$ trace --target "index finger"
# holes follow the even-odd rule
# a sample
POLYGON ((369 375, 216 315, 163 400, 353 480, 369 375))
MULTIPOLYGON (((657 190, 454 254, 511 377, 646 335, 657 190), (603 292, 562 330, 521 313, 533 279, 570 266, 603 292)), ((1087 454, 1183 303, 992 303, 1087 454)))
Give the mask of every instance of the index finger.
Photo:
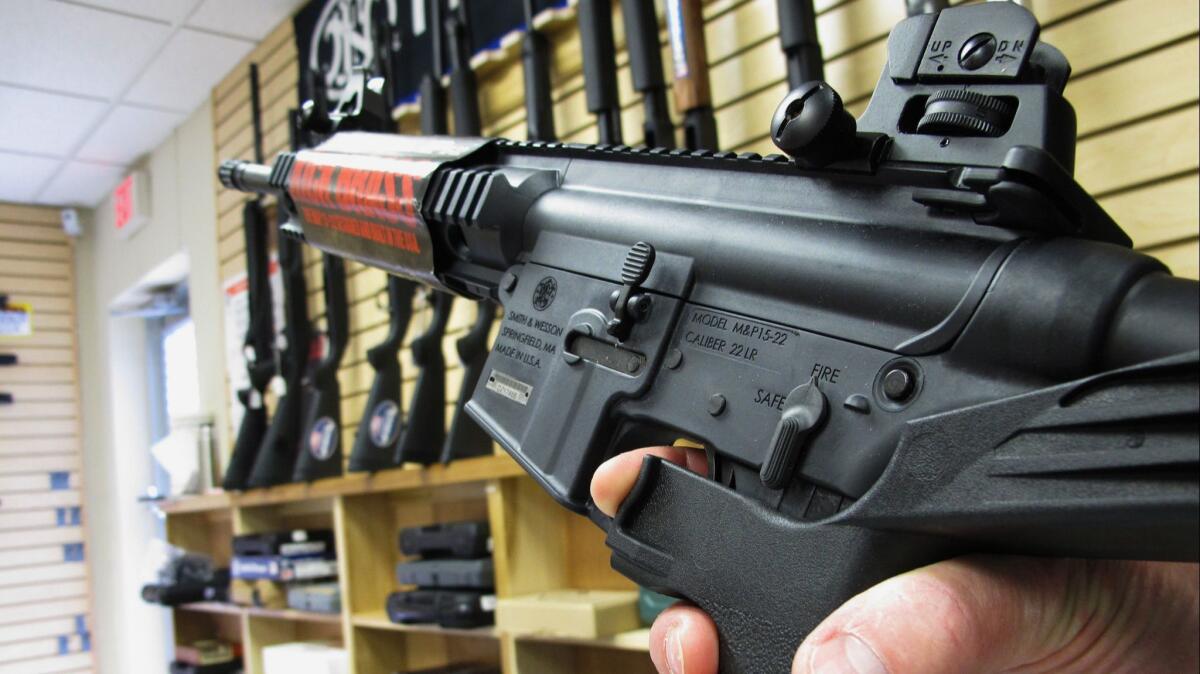
POLYGON ((601 511, 610 517, 614 516, 617 510, 635 483, 644 457, 648 455, 656 456, 701 474, 707 474, 707 459, 702 450, 692 448, 669 446, 660 446, 629 451, 611 458, 599 466, 593 476, 590 489, 592 500, 601 511))

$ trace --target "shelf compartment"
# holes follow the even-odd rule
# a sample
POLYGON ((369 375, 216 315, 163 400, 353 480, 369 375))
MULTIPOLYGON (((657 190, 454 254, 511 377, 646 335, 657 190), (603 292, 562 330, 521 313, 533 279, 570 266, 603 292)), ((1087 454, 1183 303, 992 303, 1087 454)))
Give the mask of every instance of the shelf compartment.
POLYGON ((354 671, 363 674, 412 671, 449 665, 484 664, 499 665, 501 656, 501 642, 491 634, 484 635, 470 630, 446 630, 434 628, 399 631, 391 628, 406 626, 388 625, 353 626, 351 630, 351 648, 354 671))
POLYGON ((437 488, 354 495, 340 498, 336 516, 343 594, 343 604, 351 615, 376 614, 384 611, 388 594, 401 588, 396 581, 395 569, 398 562, 410 560, 398 550, 398 532, 405 527, 447 522, 488 519, 487 485, 480 481, 437 488))
POLYGON ((615 648, 610 645, 591 642, 578 643, 551 639, 518 637, 514 641, 506 659, 506 671, 542 674, 609 674, 613 672, 624 674, 655 674, 655 669, 646 650, 615 648))
MULTIPOLYGON (((302 641, 319 641, 332 643, 340 646, 345 643, 340 617, 335 616, 333 621, 317 620, 299 620, 288 614, 303 613, 294 611, 272 612, 261 613, 247 609, 244 620, 245 668, 246 674, 263 674, 262 659, 262 650, 265 646, 302 641)), ((308 616, 314 614, 302 614, 308 616)))

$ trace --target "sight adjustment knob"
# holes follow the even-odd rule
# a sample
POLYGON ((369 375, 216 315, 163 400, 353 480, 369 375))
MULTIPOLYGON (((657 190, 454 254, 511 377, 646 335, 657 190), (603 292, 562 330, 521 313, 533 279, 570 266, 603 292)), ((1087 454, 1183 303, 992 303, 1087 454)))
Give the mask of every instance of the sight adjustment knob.
POLYGON ((917 125, 917 133, 946 136, 972 136, 995 137, 1005 134, 1011 124, 1015 111, 1012 105, 1002 99, 965 89, 951 89, 934 92, 926 101, 924 113, 917 125))
POLYGON ((773 142, 779 149, 802 165, 811 166, 822 166, 850 153, 854 147, 856 136, 856 120, 845 108, 840 95, 827 83, 818 80, 805 83, 790 92, 777 107, 772 120, 771 131, 773 142))

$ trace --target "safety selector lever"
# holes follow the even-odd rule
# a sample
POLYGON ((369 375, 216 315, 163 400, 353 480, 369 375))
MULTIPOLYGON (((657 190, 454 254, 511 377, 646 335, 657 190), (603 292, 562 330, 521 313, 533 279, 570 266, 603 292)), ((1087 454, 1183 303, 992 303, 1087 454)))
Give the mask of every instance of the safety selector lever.
POLYGON ((794 470, 810 435, 820 427, 827 414, 827 400, 818 387, 817 381, 814 376, 809 381, 794 388, 785 399, 782 414, 771 439, 767 454, 760 468, 760 478, 766 487, 774 489, 782 488, 791 482, 794 470))
POLYGON ((638 292, 642 283, 647 279, 655 261, 656 254, 653 246, 644 242, 637 242, 630 249, 622 266, 621 274, 622 288, 612 293, 611 302, 614 317, 607 322, 607 332, 619 341, 623 341, 628 337, 634 323, 646 317, 650 311, 651 299, 647 294, 638 292))

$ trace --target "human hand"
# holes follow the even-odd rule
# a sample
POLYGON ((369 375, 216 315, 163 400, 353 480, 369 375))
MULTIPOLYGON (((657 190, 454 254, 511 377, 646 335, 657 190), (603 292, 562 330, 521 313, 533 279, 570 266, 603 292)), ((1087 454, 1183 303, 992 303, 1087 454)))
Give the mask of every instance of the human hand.
MULTIPOLYGON (((936 563, 884 581, 854 597, 827 618, 800 644, 792 665, 792 673, 929 674, 969 672, 1200 672, 1200 568, 1195 564, 993 556, 968 556, 936 563)), ((718 638, 714 622, 697 607, 679 603, 660 614, 650 632, 651 659, 661 674, 711 674, 717 672, 718 638)), ((677 447, 656 447, 620 454, 601 465, 593 476, 590 495, 598 508, 611 517, 634 485, 644 456, 649 453, 703 474, 707 464, 702 451, 677 447)))

